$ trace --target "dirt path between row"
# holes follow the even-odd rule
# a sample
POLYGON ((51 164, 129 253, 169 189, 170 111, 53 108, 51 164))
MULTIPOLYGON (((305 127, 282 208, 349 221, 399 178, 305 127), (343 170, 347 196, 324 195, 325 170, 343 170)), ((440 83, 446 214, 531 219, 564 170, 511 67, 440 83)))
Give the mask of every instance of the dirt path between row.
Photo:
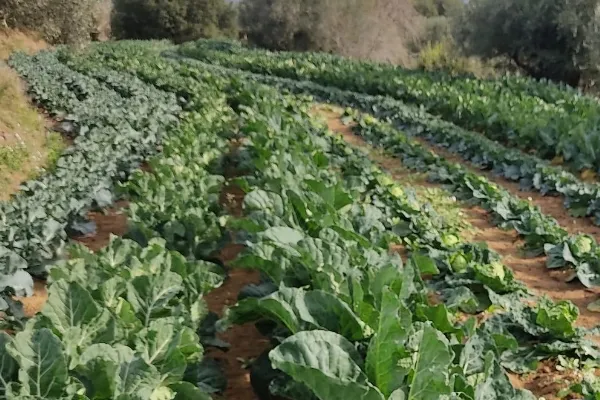
MULTIPOLYGON (((267 338, 261 335, 252 323, 239 326, 234 326, 218 336, 232 347, 226 352, 212 348, 206 349, 206 356, 217 360, 223 369, 227 379, 227 387, 223 395, 222 399, 249 400, 258 400, 250 383, 249 371, 246 366, 262 353, 270 344, 267 338)), ((97 251, 109 245, 111 235, 123 236, 127 231, 128 224, 125 210, 128 205, 126 201, 117 202, 114 207, 102 212, 92 212, 88 214, 89 218, 97 224, 96 234, 73 239, 93 251, 97 251)), ((227 278, 222 286, 212 291, 204 296, 209 310, 221 316, 226 308, 236 303, 238 294, 243 287, 251 283, 259 283, 259 272, 255 270, 229 269, 227 278)), ((30 317, 41 311, 48 297, 46 282, 41 280, 35 280, 33 296, 19 299, 23 304, 26 315, 30 317)), ((226 207, 230 215, 241 216, 242 210, 243 192, 238 188, 227 187, 221 195, 221 205, 226 207)), ((224 247, 220 252, 217 258, 226 266, 243 250, 243 246, 232 244, 224 247)))
MULTIPOLYGON (((580 315, 576 323, 580 326, 590 328, 600 324, 600 313, 595 313, 588 310, 587 305, 598 298, 599 289, 588 289, 578 282, 574 283, 565 282, 567 272, 550 270, 545 265, 546 257, 527 258, 520 249, 523 243, 515 230, 506 231, 497 227, 492 223, 489 213, 481 207, 472 207, 462 204, 462 208, 466 219, 475 229, 471 232, 467 232, 468 240, 474 242, 485 242, 489 247, 501 255, 504 263, 513 270, 517 279, 523 282, 538 295, 546 295, 555 300, 570 300, 580 309, 580 315)), ((444 186, 426 181, 405 168, 399 159, 373 151, 369 153, 373 160, 390 173, 395 180, 426 187, 436 187, 440 188, 444 186)), ((330 130, 342 135, 345 140, 352 145, 366 149, 374 148, 363 139, 352 132, 352 127, 344 124, 340 119, 341 113, 320 107, 314 110, 320 116, 325 119, 330 130)))
POLYGON ((570 215, 568 209, 564 206, 564 196, 544 196, 538 191, 526 190, 522 190, 518 183, 497 175, 490 171, 479 168, 472 163, 453 153, 441 146, 434 145, 422 138, 414 137, 422 146, 437 154, 447 160, 453 162, 460 164, 469 171, 482 176, 504 188, 513 195, 540 207, 541 211, 545 214, 552 217, 566 230, 571 234, 577 234, 582 233, 587 234, 593 237, 600 243, 600 226, 595 225, 590 217, 574 217, 570 215))
MULTIPOLYGON (((545 265, 545 257, 526 258, 520 250, 522 243, 515 230, 505 231, 494 226, 487 211, 480 207, 472 207, 460 204, 466 219, 473 228, 470 232, 462 232, 463 239, 473 242, 485 242, 492 249, 500 254, 505 265, 512 269, 517 279, 523 282, 538 295, 547 295, 554 300, 571 300, 581 311, 576 324, 588 328, 600 324, 600 314, 590 312, 586 307, 588 303, 596 299, 597 295, 580 284, 564 282, 564 273, 549 271, 545 265)), ((571 371, 559 371, 551 360, 541 364, 536 372, 525 375, 508 374, 514 387, 531 390, 536 396, 551 400, 557 399, 556 394, 579 378, 571 371)), ((410 171, 396 158, 388 156, 376 151, 369 151, 370 158, 391 174, 395 180, 429 188, 441 188, 442 186, 427 181, 421 176, 410 171)), ((339 112, 319 107, 313 111, 325 120, 329 129, 343 136, 348 144, 368 150, 374 149, 371 145, 352 132, 352 127, 342 123, 339 112)))
MULTIPOLYGON (((259 399, 254 392, 250 382, 250 372, 247 367, 255 359, 270 345, 269 340, 260 334, 253 323, 241 325, 236 325, 219 335, 220 339, 231 345, 230 349, 225 352, 215 349, 207 350, 207 356, 218 360, 225 372, 227 379, 227 387, 223 395, 222 399, 251 400, 259 399)), ((225 309, 236 304, 238 294, 243 287, 251 283, 259 283, 260 273, 256 270, 230 269, 227 279, 223 285, 204 296, 209 309, 221 317, 225 309)), ((220 256, 221 260, 226 264, 236 258, 243 247, 238 245, 232 245, 223 249, 220 256)))
MULTIPOLYGON (((250 373, 248 365, 270 346, 269 340, 260 334, 253 323, 232 326, 226 332, 219 334, 219 338, 232 346, 226 353, 216 349, 209 349, 207 355, 219 361, 225 372, 227 379, 227 387, 223 395, 222 399, 249 400, 259 400, 250 383, 250 373)), ((219 258, 228 269, 228 277, 222 286, 203 296, 209 309, 221 317, 226 308, 236 304, 238 295, 242 288, 251 283, 260 283, 260 274, 258 270, 253 270, 229 268, 229 263, 235 259, 244 247, 238 244, 231 244, 224 247, 219 254, 219 258)), ((221 203, 227 210, 229 215, 241 218, 244 193, 238 186, 228 186, 221 194, 221 203)))

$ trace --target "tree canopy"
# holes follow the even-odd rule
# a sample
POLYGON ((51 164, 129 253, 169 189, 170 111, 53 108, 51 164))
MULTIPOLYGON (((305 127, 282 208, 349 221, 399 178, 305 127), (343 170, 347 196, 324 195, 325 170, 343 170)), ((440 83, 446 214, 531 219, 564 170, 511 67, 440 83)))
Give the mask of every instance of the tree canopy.
POLYGON ((409 56, 406 46, 406 41, 417 34, 420 17, 415 10, 411 0, 242 0, 240 4, 240 18, 241 26, 249 41, 259 46, 277 50, 321 51, 332 52, 353 57, 400 62, 405 61, 409 56))
POLYGON ((545 78, 577 86, 583 77, 596 73, 599 60, 600 40, 598 6, 599 0, 471 0, 465 9, 465 13, 458 20, 456 26, 456 39, 468 54, 489 58, 505 55, 528 74, 536 78, 545 78))
POLYGON ((5 26, 18 29, 30 30, 38 32, 49 42, 54 44, 61 43, 76 43, 90 40, 90 33, 96 29, 97 17, 103 5, 104 0, 0 0, 0 19, 5 26))
POLYGON ((207 38, 221 36, 234 36, 237 31, 236 15, 234 7, 223 0, 115 0, 112 22, 112 31, 116 38, 123 39, 170 39, 178 43, 199 38, 207 38))

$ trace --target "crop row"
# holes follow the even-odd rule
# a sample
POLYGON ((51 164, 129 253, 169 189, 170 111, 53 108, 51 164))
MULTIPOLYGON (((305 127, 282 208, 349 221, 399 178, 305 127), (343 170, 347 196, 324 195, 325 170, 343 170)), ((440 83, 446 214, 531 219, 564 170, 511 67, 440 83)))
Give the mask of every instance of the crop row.
MULTIPOLYGON (((235 262, 238 267, 259 268, 268 279, 262 284, 245 289, 241 297, 248 297, 232 310, 222 325, 259 319, 270 319, 278 329, 268 328, 274 339, 289 338, 269 353, 274 365, 287 373, 268 383, 270 389, 291 398, 310 398, 312 392, 320 398, 329 398, 324 393, 336 393, 339 382, 352 383, 352 388, 380 399, 398 389, 418 398, 419 381, 410 380, 415 371, 430 377, 414 362, 420 351, 448 356, 453 360, 433 365, 441 389, 434 396, 457 390, 449 381, 472 379, 483 384, 461 392, 472 398, 477 390, 491 390, 485 382, 495 382, 511 396, 524 395, 513 391, 496 359, 506 368, 522 372, 540 360, 562 353, 586 358, 594 353, 595 347, 582 339, 585 332, 572 327, 578 311, 572 305, 541 300, 533 307, 525 306, 520 298, 527 292, 488 249, 461 242, 451 229, 419 207, 364 155, 349 148, 340 140, 305 122, 310 119, 296 97, 284 97, 252 81, 192 69, 184 63, 178 68, 171 62, 141 55, 118 57, 119 49, 113 46, 110 66, 140 75, 141 79, 196 102, 201 85, 213 84, 223 92, 227 102, 247 121, 237 131, 243 144, 236 156, 227 160, 248 175, 235 180, 244 190, 244 219, 231 219, 226 226, 245 240, 247 251, 235 262), (406 373, 396 389, 387 385, 389 365, 376 366, 384 354, 376 343, 388 333, 404 344, 397 344, 406 373), (455 312, 480 313, 493 303, 504 308, 505 312, 496 314, 480 327, 456 323, 455 312), (326 360, 298 357, 304 350, 313 354, 329 354, 324 350, 331 350, 348 368, 337 383, 327 379, 335 373, 327 368, 326 360), (400 268, 400 259, 388 254, 387 246, 399 240, 415 255, 408 265, 400 268), (488 335, 493 332, 518 343, 519 347, 500 348, 488 335), (439 293, 445 304, 430 304, 426 297, 428 284, 439 293), (419 347, 424 331, 436 348, 419 347), (462 335, 469 338, 466 347, 450 345, 462 335), (393 330, 399 320, 405 321, 406 331, 393 330), (426 283, 419 278, 421 272, 435 277, 426 283), (418 254, 427 254, 435 260, 434 264, 418 254), (479 366, 470 371, 463 362, 479 366), (383 292, 389 301, 383 310, 383 292), (404 343, 411 334, 417 339, 404 343), (381 311, 391 318, 380 319, 381 311), (396 315, 387 307, 396 307, 396 315), (358 349, 358 357, 349 348, 358 349), (392 331, 381 331, 387 325, 392 331)), ((73 57, 69 64, 75 69, 91 68, 89 60, 73 57)), ((257 362, 257 380, 265 372, 257 362)))
MULTIPOLYGON (((531 255, 548 254, 548 267, 555 268, 568 266, 576 269, 573 279, 577 278, 588 287, 598 285, 600 273, 600 251, 596 242, 590 237, 582 235, 570 236, 554 219, 543 214, 539 209, 501 189, 483 178, 467 172, 464 168, 450 164, 439 158, 432 155, 418 144, 413 143, 402 150, 406 152, 416 150, 408 157, 412 160, 406 164, 433 170, 438 180, 455 184, 463 195, 475 199, 493 212, 499 226, 515 228, 525 240, 527 248, 531 255), (415 160, 415 153, 421 158, 415 160)), ((236 77, 240 79, 256 80, 296 92, 313 94, 327 101, 345 105, 357 106, 363 109, 374 109, 377 115, 390 116, 394 120, 399 114, 403 117, 411 114, 405 113, 401 114, 404 109, 392 100, 376 103, 377 97, 365 96, 350 92, 344 92, 305 82, 301 83, 288 80, 245 73, 233 70, 207 66, 198 62, 183 60, 179 62, 156 60, 156 56, 147 55, 147 62, 114 63, 110 64, 144 76, 164 84, 164 79, 148 74, 147 67, 152 62, 160 64, 160 70, 168 70, 170 75, 181 74, 188 84, 195 78, 200 79, 209 72, 215 75, 236 77)), ((109 52, 114 59, 118 58, 119 50, 112 47, 109 52)), ((394 139, 399 135, 395 130, 388 131, 394 139)), ((418 121, 417 116, 412 116, 412 121, 418 121)), ((176 90, 186 91, 185 87, 176 90)), ((95 60, 97 54, 90 57, 95 60)))
MULTIPOLYGON (((218 58, 220 53, 233 54, 239 56, 253 57, 260 55, 274 59, 272 63, 292 60, 301 69, 322 69, 330 65, 335 65, 365 76, 374 76, 380 79, 391 78, 414 78, 426 83, 445 82, 463 90, 480 95, 492 92, 522 96, 524 95, 537 97, 550 104, 554 104, 573 112, 580 112, 584 110, 600 110, 599 106, 593 97, 583 96, 579 90, 563 84, 558 84, 543 79, 538 81, 515 75, 505 75, 501 77, 492 79, 478 79, 468 75, 452 75, 444 71, 424 71, 412 69, 406 69, 392 64, 350 59, 329 53, 285 52, 273 52, 256 48, 249 49, 243 46, 240 42, 215 40, 199 40, 198 42, 184 44, 185 51, 215 52, 218 58)), ((169 46, 163 46, 159 50, 166 50, 169 46)))
POLYGON ((546 159, 562 158, 566 164, 577 170, 589 168, 600 172, 600 157, 595 150, 600 144, 598 125, 600 105, 594 99, 570 93, 556 103, 548 103, 534 96, 505 89, 504 81, 492 82, 469 79, 443 80, 432 78, 427 74, 404 73, 399 69, 377 64, 362 63, 338 57, 324 55, 289 53, 273 53, 246 49, 240 46, 215 43, 210 41, 201 41, 183 45, 179 50, 182 54, 223 66, 243 69, 258 73, 309 81, 342 89, 377 95, 385 95, 423 107, 430 112, 467 129, 475 130, 490 138, 514 147, 533 152, 546 159))
MULTIPOLYGON (((187 99, 184 105, 190 112, 178 128, 170 130, 161 155, 150 162, 152 173, 135 172, 121 190, 132 199, 130 237, 139 242, 116 240, 97 256, 81 248, 71 251, 72 259, 50 268, 50 300, 42 312, 28 322, 14 338, 1 333, 1 388, 10 396, 101 398, 127 397, 145 399, 160 395, 178 398, 206 398, 206 382, 197 380, 214 372, 210 366, 200 362, 203 317, 207 314, 201 296, 222 281, 220 266, 205 261, 227 238, 226 230, 234 230, 248 249, 235 263, 240 267, 259 268, 268 279, 243 291, 241 301, 220 325, 266 318, 274 323, 267 330, 277 346, 268 355, 278 371, 267 389, 294 399, 351 397, 358 393, 372 399, 401 398, 506 396, 531 399, 531 395, 512 388, 502 367, 523 373, 541 360, 561 354, 583 359, 597 358, 597 347, 583 338, 587 332, 573 326, 578 311, 570 304, 539 299, 533 307, 521 302, 527 293, 492 251, 463 242, 438 217, 421 208, 365 156, 310 121, 307 111, 311 104, 296 97, 284 96, 253 81, 206 71, 193 76, 170 69, 171 62, 130 56, 119 65, 139 73, 141 79, 187 99), (234 181, 245 191, 243 219, 226 218, 218 204, 225 164, 247 174, 234 181), (503 307, 478 327, 474 318, 459 323, 458 313, 478 314, 493 304, 503 307), (399 257, 388 254, 389 243, 403 243, 414 256, 404 267, 399 257), (243 143, 236 153, 223 158, 230 137, 243 143), (430 303, 429 292, 434 289, 444 303, 430 303), (335 355, 335 363, 308 354, 335 355), (421 274, 434 276, 425 282, 421 274)), ((123 72, 117 74, 73 57, 71 66, 91 75, 122 93, 134 93, 139 82, 123 72)), ((255 377, 274 371, 257 363, 255 377)), ((48 95, 49 104, 58 104, 62 95, 48 95)), ((90 97, 103 86, 86 91, 90 97)))
POLYGON ((176 120, 180 110, 175 96, 158 90, 132 77, 122 77, 123 83, 136 88, 124 96, 91 78, 73 71, 57 60, 54 54, 45 52, 35 56, 16 55, 11 60, 11 65, 28 81, 30 93, 35 101, 48 108, 61 123, 62 129, 74 136, 73 146, 65 151, 53 169, 37 179, 26 182, 19 193, 0 205, 0 292, 6 291, 10 285, 17 294, 30 293, 33 283, 29 274, 44 275, 46 266, 61 256, 69 235, 86 234, 94 231, 96 226, 87 219, 89 209, 108 207, 114 200, 113 186, 115 181, 122 180, 146 158, 156 153, 164 133, 176 120))
POLYGON ((247 139, 236 157, 246 174, 235 181, 245 190, 244 217, 229 224, 245 242, 247 249, 234 263, 236 267, 259 269, 267 279, 242 291, 242 300, 229 311, 221 326, 256 321, 277 346, 260 357, 272 363, 256 363, 253 373, 256 388, 292 399, 340 399, 351 396, 370 399, 407 398, 438 398, 444 395, 471 398, 504 394, 512 398, 533 398, 527 393, 512 389, 500 365, 522 373, 529 363, 556 355, 558 339, 573 350, 582 343, 575 329, 557 332, 558 320, 545 319, 552 314, 567 323, 578 313, 572 305, 540 299, 535 307, 523 306, 524 288, 488 249, 462 242, 444 227, 435 224, 435 218, 414 205, 404 191, 363 154, 349 147, 340 139, 310 125, 308 111, 290 113, 294 102, 278 100, 276 91, 263 96, 264 89, 249 82, 247 98, 263 97, 271 113, 251 111, 253 129, 241 133, 247 139), (490 303, 505 308, 478 326, 471 318, 459 324, 456 312, 481 313, 490 303), (388 254, 388 245, 401 238, 413 255, 404 266, 397 255, 388 254), (489 335, 493 332, 519 343, 519 349, 505 350, 489 335), (427 296, 434 287, 444 302, 431 302, 427 296), (419 275, 433 275, 426 283, 419 275), (532 344, 541 339, 545 345, 532 344), (457 381, 467 383, 458 388, 457 381))
POLYGON ((422 110, 411 107, 388 97, 366 95, 361 93, 347 91, 308 82, 298 82, 270 77, 254 76, 266 83, 276 84, 280 87, 295 91, 312 93, 329 101, 360 108, 368 112, 372 112, 381 118, 389 118, 400 128, 410 134, 422 137, 435 145, 444 147, 480 168, 490 170, 506 179, 518 182, 526 190, 535 189, 546 195, 559 195, 564 197, 565 207, 575 216, 590 216, 596 224, 600 224, 600 184, 585 183, 572 174, 559 167, 554 166, 534 156, 504 146, 475 133, 460 128, 453 124, 431 116, 422 110))
MULTIPOLYGON (((209 318, 203 295, 222 284, 226 272, 220 265, 176 252, 176 249, 194 249, 205 241, 213 242, 221 239, 219 195, 224 179, 212 164, 219 161, 227 141, 214 133, 221 129, 235 129, 235 118, 223 119, 224 106, 219 110, 219 92, 205 90, 204 95, 213 107, 209 110, 196 109, 182 120, 178 127, 172 126, 163 142, 163 156, 151 160, 152 173, 136 171, 120 189, 131 199, 131 229, 129 236, 136 240, 113 238, 108 247, 95 254, 81 246, 69 248, 70 258, 48 267, 49 297, 41 312, 21 325, 13 321, 14 336, 0 331, 0 398, 54 399, 210 399, 210 393, 222 390, 223 378, 217 364, 203 359, 204 345, 214 343, 214 318, 209 318), (183 220, 194 231, 177 226, 183 220), (188 241, 182 244, 181 233, 188 241)), ((137 91, 139 81, 122 73, 119 85, 128 92, 137 91), (126 80, 135 84, 127 87, 126 80)), ((63 93, 56 91, 48 97, 49 104, 58 104, 63 93)), ((103 85, 87 91, 87 96, 103 95, 103 85)), ((132 123, 140 116, 130 115, 132 123)), ((27 79, 37 80, 33 72, 27 79)), ((44 82, 51 88, 53 80, 44 82)), ((39 91, 46 88, 40 83, 39 91)))
MULTIPOLYGON (((493 211, 498 225, 516 229, 525 240, 527 248, 531 255, 548 254, 548 268, 575 267, 577 274, 571 278, 577 277, 586 287, 597 286, 600 282, 600 251, 594 239, 584 235, 571 236, 552 218, 542 213, 538 208, 500 188, 486 179, 468 172, 461 166, 453 165, 438 157, 432 155, 418 143, 412 141, 412 146, 403 147, 407 141, 406 137, 400 144, 394 143, 394 149, 398 148, 404 153, 417 149, 415 154, 409 155, 407 165, 423 169, 423 164, 428 168, 435 170, 434 175, 441 182, 454 184, 460 189, 462 196, 480 202, 493 211), (414 159, 417 153, 421 159, 414 159)), ((468 138, 461 138, 460 132, 445 130, 435 130, 437 126, 446 124, 436 119, 418 119, 419 113, 412 114, 395 101, 349 92, 345 92, 305 82, 301 83, 268 77, 247 76, 295 92, 312 94, 326 101, 347 106, 354 106, 364 110, 372 110, 378 115, 389 118, 397 124, 411 122, 412 133, 425 126, 429 131, 421 130, 422 135, 434 131, 446 138, 456 138, 456 147, 476 145, 477 141, 469 142, 468 138)), ((577 193, 581 202, 590 201, 589 209, 597 205, 596 197, 592 193, 598 192, 598 185, 594 185, 596 191, 590 193, 591 185, 580 184, 585 188, 577 193)), ((392 136, 391 140, 397 140, 398 132, 393 129, 386 132, 392 136)), ((537 170, 532 179, 539 184, 542 180, 537 170)), ((221 74, 230 74, 237 75, 235 71, 221 70, 221 74)), ((572 199, 568 204, 574 207, 578 205, 572 199)), ((545 174, 548 181, 556 175, 545 174)), ((385 141, 380 132, 377 139, 385 141)), ((197 66, 201 71, 203 66, 197 66)))

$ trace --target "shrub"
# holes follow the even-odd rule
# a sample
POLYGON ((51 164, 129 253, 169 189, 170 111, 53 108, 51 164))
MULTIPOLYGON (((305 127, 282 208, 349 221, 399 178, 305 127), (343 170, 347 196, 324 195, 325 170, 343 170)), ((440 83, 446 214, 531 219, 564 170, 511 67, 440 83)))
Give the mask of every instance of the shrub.
POLYGON ((350 57, 403 63, 407 63, 410 55, 406 46, 417 34, 422 19, 415 10, 411 0, 378 0, 372 1, 352 0, 242 0, 240 14, 241 26, 249 41, 253 44, 273 50, 320 51, 335 53, 350 57))
POLYGON ((0 17, 6 27, 39 32, 47 41, 53 44, 64 43, 79 43, 89 40, 90 34, 94 29, 95 18, 94 14, 100 0, 0 0, 0 17))
POLYGON ((479 77, 487 77, 495 75, 495 68, 491 63, 487 63, 473 57, 465 57, 458 51, 452 43, 446 40, 434 44, 430 43, 426 45, 419 51, 417 59, 417 67, 427 71, 443 71, 453 75, 473 75, 479 77))
POLYGON ((500 56, 508 57, 526 73, 536 78, 545 78, 577 86, 584 76, 594 75, 600 62, 600 29, 599 0, 470 0, 466 7, 466 11, 456 25, 457 43, 461 43, 467 54, 490 58, 500 56))
POLYGON ((235 9, 223 0, 115 0, 112 21, 112 31, 114 36, 120 39, 170 39, 177 43, 202 38, 209 38, 221 36, 233 36, 237 35, 237 29, 235 9))

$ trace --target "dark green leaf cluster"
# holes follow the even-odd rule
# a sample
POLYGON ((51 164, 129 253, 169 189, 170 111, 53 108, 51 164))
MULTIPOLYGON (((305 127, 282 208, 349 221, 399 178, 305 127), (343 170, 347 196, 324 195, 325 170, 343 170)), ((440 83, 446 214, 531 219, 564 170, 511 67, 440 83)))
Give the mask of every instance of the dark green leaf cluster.
POLYGON ((594 99, 583 96, 574 91, 564 91, 555 86, 520 78, 486 81, 470 78, 447 78, 439 75, 407 71, 395 66, 353 61, 342 57, 316 53, 275 53, 247 49, 234 55, 215 51, 211 42, 201 41, 182 46, 179 51, 183 54, 211 63, 227 67, 239 68, 257 73, 308 81, 373 95, 385 95, 424 107, 427 111, 465 128, 477 131, 490 138, 520 149, 534 152, 542 158, 549 159, 559 156, 576 171, 589 168, 600 172, 600 158, 596 151, 600 143, 598 125, 600 105, 594 99))
MULTIPOLYGON (((182 380, 187 369, 199 368, 203 350, 196 332, 207 311, 201 295, 223 283, 222 272, 218 266, 204 262, 190 262, 178 253, 167 251, 163 240, 154 240, 143 248, 131 241, 114 238, 110 245, 99 253, 94 254, 83 248, 77 249, 70 260, 54 266, 50 272, 49 298, 41 313, 28 321, 24 329, 13 337, 0 332, 0 394, 7 398, 53 399, 62 398, 93 399, 125 398, 136 399, 150 399, 161 393, 183 399, 209 399, 210 397, 193 383, 182 380)), ((213 374, 219 371, 206 369, 204 373, 213 374)))
POLYGON ((19 193, 0 206, 0 287, 12 286, 19 295, 29 293, 33 284, 29 276, 19 271, 26 270, 32 274, 41 275, 45 273, 45 267, 61 256, 69 235, 87 234, 94 231, 95 227, 87 218, 87 211, 96 208, 102 209, 110 205, 115 198, 113 190, 114 182, 124 179, 147 158, 157 152, 165 131, 175 123, 180 110, 174 95, 156 89, 127 74, 110 73, 97 66, 94 70, 99 80, 76 72, 59 62, 55 54, 45 52, 32 57, 17 53, 11 60, 11 65, 28 81, 30 95, 41 105, 45 106, 60 122, 62 129, 74 137, 73 146, 65 151, 54 168, 37 179, 24 183, 19 193))
MULTIPOLYGON (((29 321, 15 337, 1 336, 0 388, 11 395, 38 398, 207 398, 218 378, 212 374, 211 362, 199 363, 202 343, 224 347, 214 336, 214 316, 207 315, 201 296, 222 282, 222 271, 213 263, 198 260, 212 255, 226 228, 246 249, 234 262, 239 267, 259 269, 265 280, 242 291, 238 302, 218 325, 253 322, 273 340, 273 348, 252 367, 253 384, 260 390, 295 399, 470 399, 491 398, 532 399, 530 392, 513 389, 504 370, 523 372, 536 368, 536 363, 560 354, 581 360, 598 359, 598 347, 584 338, 588 332, 573 326, 578 313, 573 304, 532 297, 494 252, 483 246, 463 242, 451 225, 390 178, 362 152, 351 147, 310 117, 311 98, 283 94, 261 83, 277 83, 256 76, 192 62, 157 57, 157 43, 125 42, 92 47, 88 53, 59 55, 82 80, 92 77, 90 84, 76 83, 69 92, 93 94, 105 89, 125 99, 142 93, 129 72, 145 83, 176 94, 189 113, 161 144, 162 153, 149 162, 150 172, 136 172, 120 187, 131 199, 132 236, 143 245, 115 238, 108 248, 96 255, 80 249, 73 252, 73 258, 50 268, 50 301, 41 313, 29 321), (226 217, 218 204, 228 204, 219 194, 231 184, 243 191, 241 218, 226 217), (402 244, 410 256, 407 263, 388 251, 391 244, 402 244), (468 314, 489 314, 482 324, 468 314), (42 371, 51 371, 53 379, 46 379, 42 371)), ((397 153, 406 155, 422 170, 431 170, 472 197, 494 204, 494 213, 507 217, 502 222, 521 229, 535 250, 555 235, 564 238, 571 258, 595 251, 595 244, 584 238, 568 238, 536 209, 506 200, 496 186, 432 156, 426 158, 411 140, 383 122, 363 118, 359 132, 397 153)), ((101 115, 90 113, 90 121, 103 120, 101 115)), ((49 81, 38 84, 40 88, 53 87, 49 81)), ((60 97, 51 97, 53 104, 60 105, 60 97)), ((302 92, 303 84, 289 88, 302 92)), ((581 384, 582 393, 592 389, 581 384)))

